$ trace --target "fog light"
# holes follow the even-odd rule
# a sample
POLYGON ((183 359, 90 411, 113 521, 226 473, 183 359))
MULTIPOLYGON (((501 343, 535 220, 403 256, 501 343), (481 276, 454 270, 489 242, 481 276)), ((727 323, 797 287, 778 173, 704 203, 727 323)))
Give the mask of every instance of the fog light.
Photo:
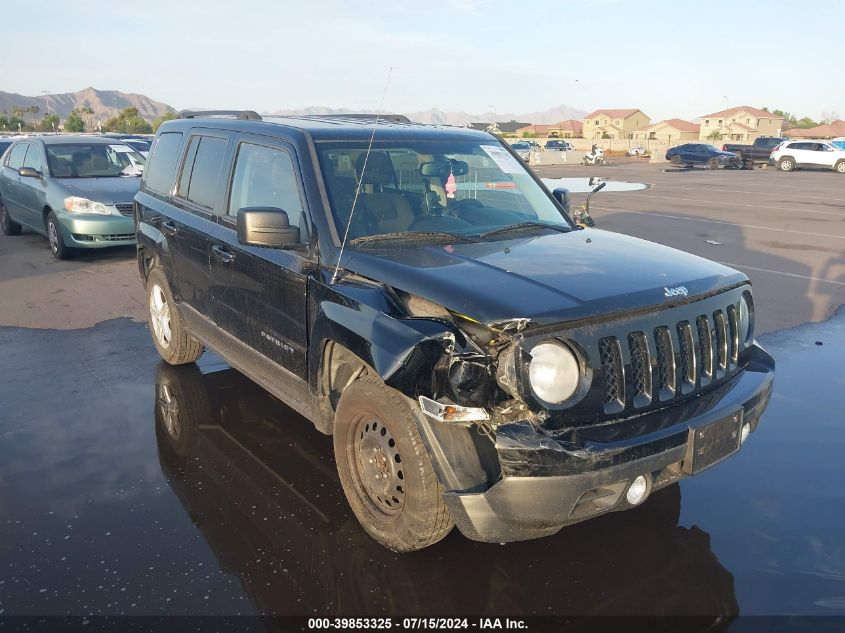
POLYGON ((748 437, 750 433, 750 423, 746 423, 742 426, 741 430, 740 445, 744 444, 748 437))
POLYGON ((626 494, 626 498, 629 504, 634 505, 640 504, 646 497, 648 489, 648 483, 646 478, 643 474, 635 478, 629 487, 626 494))

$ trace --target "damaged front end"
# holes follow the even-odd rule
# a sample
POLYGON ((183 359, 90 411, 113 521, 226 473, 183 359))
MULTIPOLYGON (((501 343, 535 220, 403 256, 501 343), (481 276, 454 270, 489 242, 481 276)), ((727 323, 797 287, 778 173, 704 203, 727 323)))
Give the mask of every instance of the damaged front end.
MULTIPOLYGON (((741 323, 742 301, 750 295, 746 284, 693 301, 682 301, 650 312, 564 324, 558 327, 539 326, 524 318, 488 324, 439 308, 439 319, 454 326, 454 344, 444 346, 442 356, 434 362, 430 393, 416 392, 411 396, 420 403, 419 429, 445 490, 446 501, 460 530, 471 539, 502 542, 548 535, 567 525, 607 512, 637 506, 654 491, 689 475, 693 475, 733 454, 755 429, 772 393, 774 362, 741 323)), ((432 318, 431 307, 416 301, 414 318, 432 318)), ((397 292, 404 306, 412 305, 397 292)))

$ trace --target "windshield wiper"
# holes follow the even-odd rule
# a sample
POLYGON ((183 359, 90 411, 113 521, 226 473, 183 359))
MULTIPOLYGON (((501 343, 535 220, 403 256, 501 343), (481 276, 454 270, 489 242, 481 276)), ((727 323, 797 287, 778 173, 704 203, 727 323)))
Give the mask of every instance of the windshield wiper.
POLYGON ((477 241, 468 237, 445 232, 436 232, 400 231, 359 237, 349 241, 351 245, 356 246, 367 243, 385 241, 403 241, 419 239, 456 241, 474 243, 477 241))
POLYGON ((539 228, 537 227, 552 229, 566 234, 572 230, 568 226, 532 221, 527 221, 509 225, 495 229, 479 234, 478 237, 483 238, 506 233, 522 231, 527 228, 539 228))

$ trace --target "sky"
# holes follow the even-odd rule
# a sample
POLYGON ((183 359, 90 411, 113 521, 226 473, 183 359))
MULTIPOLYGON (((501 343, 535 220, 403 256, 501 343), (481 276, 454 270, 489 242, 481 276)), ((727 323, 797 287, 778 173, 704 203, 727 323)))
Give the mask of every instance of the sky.
POLYGON ((122 1, 118 0, 46 0, 37 6, 3 0, 3 49, 17 52, 0 60, 0 90, 30 95, 76 91, 85 87, 141 93, 179 109, 193 107, 271 110, 317 106, 377 110, 386 86, 385 111, 410 112, 435 107, 448 111, 528 113, 564 104, 579 109, 640 108, 654 120, 675 117, 690 119, 735 105, 776 108, 817 119, 831 110, 845 117, 845 69, 839 32, 845 20, 845 3, 840 0, 753 0, 695 2, 688 0, 544 0, 528 1, 466 0, 355 2, 336 0, 260 0, 192 3, 169 0, 122 1))

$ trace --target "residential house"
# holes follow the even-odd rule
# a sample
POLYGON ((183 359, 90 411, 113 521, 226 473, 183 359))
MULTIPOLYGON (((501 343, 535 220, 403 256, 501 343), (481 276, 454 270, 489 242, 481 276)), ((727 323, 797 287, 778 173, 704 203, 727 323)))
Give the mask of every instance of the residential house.
POLYGON ((599 109, 586 116, 583 122, 583 138, 598 139, 604 138, 617 139, 623 139, 634 138, 634 132, 648 126, 651 119, 639 109, 599 109))
POLYGON ((831 138, 845 137, 845 120, 836 120, 829 123, 810 128, 793 128, 785 132, 783 136, 794 138, 833 139, 831 138))
POLYGON ((512 120, 508 122, 471 122, 466 127, 477 130, 484 131, 497 135, 511 134, 515 133, 518 129, 531 125, 529 123, 512 120))
POLYGON ((655 140, 665 142, 671 144, 687 141, 695 141, 699 139, 700 128, 699 124, 694 123, 677 118, 673 118, 657 122, 642 129, 634 131, 634 138, 640 140, 655 140))
POLYGON ((780 137, 783 130, 783 117, 775 115, 767 111, 747 106, 736 107, 702 116, 699 139, 712 141, 725 140, 744 142, 752 142, 759 137, 780 137))
POLYGON ((581 121, 571 119, 558 122, 554 124, 532 124, 516 130, 517 136, 525 137, 550 138, 582 138, 583 125, 581 121))

